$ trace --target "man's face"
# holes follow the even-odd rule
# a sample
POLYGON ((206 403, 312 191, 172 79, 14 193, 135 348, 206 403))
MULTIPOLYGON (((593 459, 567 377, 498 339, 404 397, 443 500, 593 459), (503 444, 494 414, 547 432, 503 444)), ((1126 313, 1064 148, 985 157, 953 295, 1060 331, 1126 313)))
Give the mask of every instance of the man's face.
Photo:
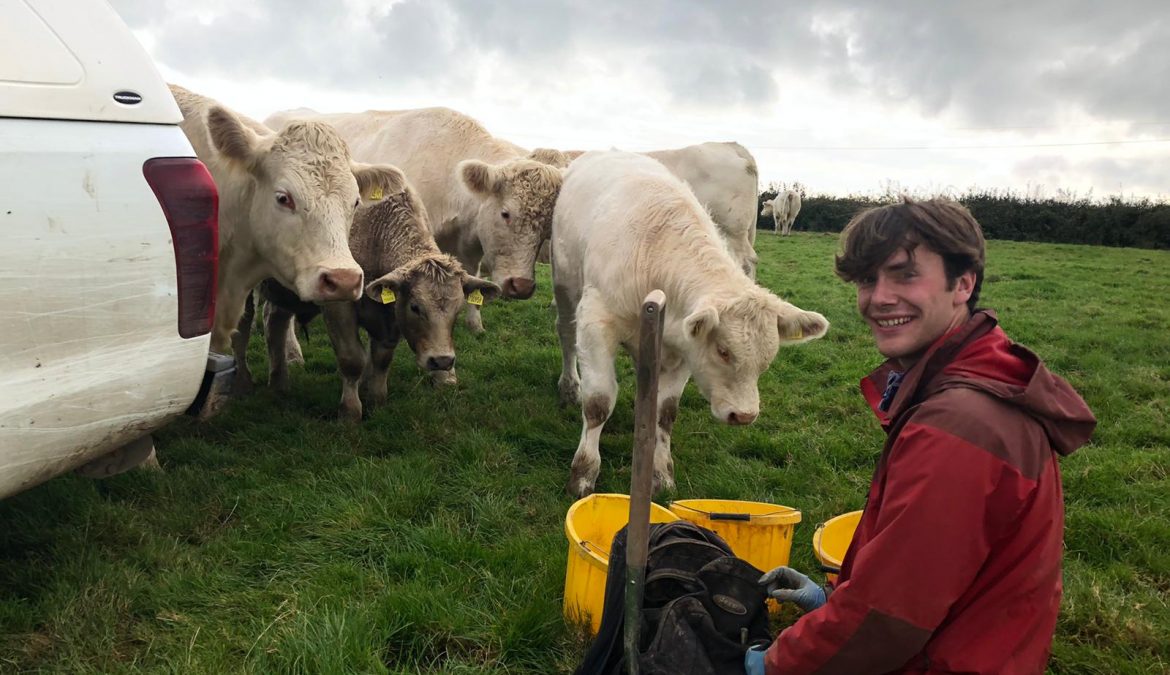
POLYGON ((910 368, 940 336, 965 322, 969 315, 966 304, 974 287, 975 272, 968 272, 961 275, 949 290, 943 258, 925 245, 917 245, 912 254, 903 248, 899 249, 882 264, 872 277, 858 281, 858 309, 873 333, 878 350, 884 357, 897 359, 903 368, 910 368))

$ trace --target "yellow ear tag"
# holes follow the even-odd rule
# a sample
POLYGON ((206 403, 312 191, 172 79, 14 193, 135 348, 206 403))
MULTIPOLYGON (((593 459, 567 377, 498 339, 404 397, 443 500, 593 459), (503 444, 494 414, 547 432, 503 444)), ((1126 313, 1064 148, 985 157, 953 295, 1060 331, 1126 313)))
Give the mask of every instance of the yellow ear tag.
POLYGON ((381 200, 383 197, 383 191, 381 186, 376 186, 370 194, 369 199, 373 201, 381 200))
POLYGON ((796 334, 791 339, 798 340, 803 338, 803 333, 802 329, 799 325, 797 328, 796 334))
POLYGON ((467 303, 478 306, 482 306, 484 301, 482 293, 478 288, 469 294, 467 299, 467 303))
POLYGON ((383 304, 391 304, 396 301, 396 297, 393 291, 387 287, 383 287, 381 291, 381 300, 383 304))

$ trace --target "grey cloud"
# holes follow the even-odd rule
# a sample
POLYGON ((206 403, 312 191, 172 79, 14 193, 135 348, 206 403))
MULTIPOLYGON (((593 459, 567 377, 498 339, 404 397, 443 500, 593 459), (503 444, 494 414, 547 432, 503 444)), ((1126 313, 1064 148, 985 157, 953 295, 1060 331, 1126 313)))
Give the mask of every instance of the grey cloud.
POLYGON ((930 0, 878 3, 843 0, 817 2, 658 0, 636 3, 607 0, 543 2, 532 0, 408 0, 362 14, 354 5, 323 0, 265 1, 204 24, 190 20, 192 1, 113 0, 131 27, 150 27, 159 38, 158 58, 185 72, 251 77, 276 75, 336 86, 367 86, 375 73, 382 86, 425 81, 439 92, 468 84, 468 63, 491 54, 528 86, 569 77, 575 58, 586 53, 616 71, 650 73, 678 105, 717 108, 731 104, 763 107, 799 103, 799 94, 782 85, 808 77, 859 99, 913 107, 928 115, 949 114, 964 123, 983 127, 1047 125, 1072 107, 1110 121, 1145 121, 1170 107, 1170 87, 1161 86, 1170 74, 1170 7, 1162 0, 1134 0, 1123 7, 1093 0, 1037 0, 1029 2, 940 3, 930 0))

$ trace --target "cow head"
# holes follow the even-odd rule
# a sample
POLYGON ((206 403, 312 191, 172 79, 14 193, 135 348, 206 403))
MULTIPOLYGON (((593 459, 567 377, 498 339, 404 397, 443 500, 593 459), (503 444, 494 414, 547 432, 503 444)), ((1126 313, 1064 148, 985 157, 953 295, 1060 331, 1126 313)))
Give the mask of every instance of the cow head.
POLYGON ((781 344, 795 344, 823 337, 830 325, 820 313, 803 310, 754 285, 748 292, 723 303, 704 303, 684 319, 684 356, 704 397, 709 401, 712 413, 717 419, 730 424, 750 424, 759 414, 758 379, 774 359, 781 344))
POLYGON ((770 199, 762 202, 762 208, 759 215, 765 217, 773 215, 774 203, 774 199, 770 199))
POLYGON ((455 362, 455 350, 452 335, 455 321, 460 310, 474 293, 477 302, 486 302, 500 294, 500 287, 489 281, 469 275, 455 259, 448 255, 435 253, 421 256, 412 260, 368 284, 365 290, 367 296, 376 302, 382 303, 391 298, 397 326, 415 355, 417 366, 428 371, 450 371, 455 362), (383 295, 388 290, 392 295, 383 295))
POLYGON ((567 167, 571 161, 565 152, 552 148, 536 148, 529 153, 528 158, 537 161, 559 168, 563 169, 567 167))
POLYGON ((496 166, 477 160, 465 160, 458 165, 457 172, 464 186, 478 201, 475 229, 484 252, 483 262, 500 284, 505 297, 520 299, 530 298, 535 290, 535 264, 541 244, 550 236, 553 210, 562 182, 562 172, 557 168, 529 159, 517 159, 496 166))
POLYGON ((216 105, 208 112, 208 129, 214 146, 222 156, 246 170, 252 179, 248 215, 251 243, 271 269, 271 275, 307 302, 359 299, 362 287, 362 271, 351 255, 348 243, 348 230, 360 195, 401 190, 405 180, 400 170, 388 165, 371 166, 352 162, 346 144, 331 126, 320 122, 294 121, 277 133, 262 135, 224 108, 216 105))

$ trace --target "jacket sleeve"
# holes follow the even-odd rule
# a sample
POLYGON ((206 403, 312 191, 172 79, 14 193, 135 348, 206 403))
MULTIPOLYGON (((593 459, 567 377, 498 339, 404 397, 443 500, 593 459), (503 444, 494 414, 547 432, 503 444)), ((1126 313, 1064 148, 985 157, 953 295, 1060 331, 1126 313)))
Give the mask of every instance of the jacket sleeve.
POLYGON ((835 589, 824 606, 806 615, 778 636, 766 654, 767 675, 798 673, 880 673, 899 668, 919 652, 981 568, 990 550, 986 527, 990 500, 1004 466, 989 452, 937 428, 909 423, 903 428, 886 459, 885 484, 879 495, 879 514, 872 538, 854 555, 850 578, 835 589))

